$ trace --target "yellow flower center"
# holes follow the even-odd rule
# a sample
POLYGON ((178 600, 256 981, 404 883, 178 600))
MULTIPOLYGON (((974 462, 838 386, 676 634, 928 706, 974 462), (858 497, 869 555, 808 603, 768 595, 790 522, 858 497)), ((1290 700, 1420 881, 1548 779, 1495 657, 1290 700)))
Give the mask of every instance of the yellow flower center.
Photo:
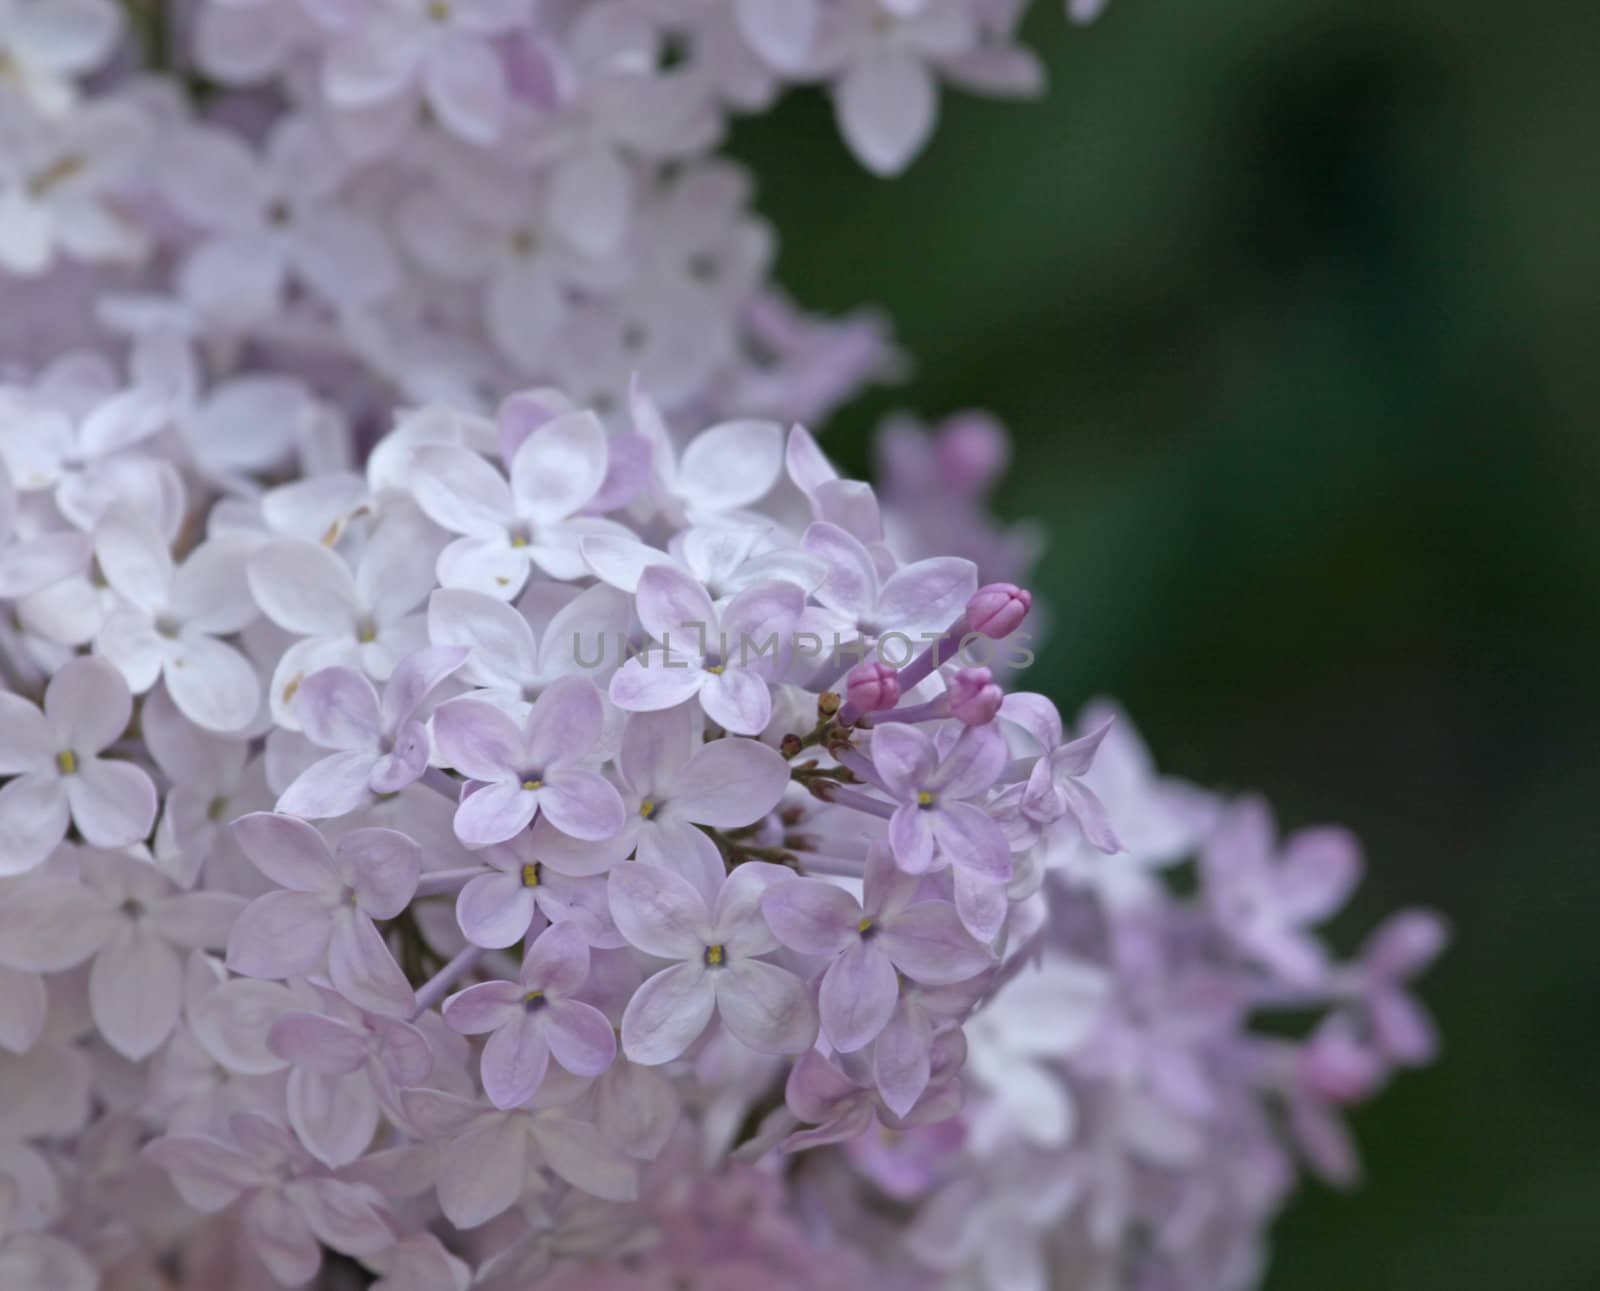
POLYGON ((858 924, 858 933, 863 935, 870 931, 873 926, 873 920, 869 917, 863 917, 858 924))
POLYGON ((916 800, 918 805, 922 807, 927 807, 933 805, 935 798, 932 792, 924 790, 918 792, 916 800))
POLYGON ((725 958, 725 949, 721 944, 708 946, 705 952, 705 962, 708 967, 715 967, 723 965, 725 958))
POLYGON ((73 774, 77 769, 78 761, 74 752, 70 750, 63 750, 56 755, 56 761, 60 772, 64 775, 73 774))
POLYGON ((656 803, 651 799, 646 798, 641 803, 639 809, 639 815, 645 819, 650 819, 653 815, 656 809, 656 803))
POLYGON ((539 862, 522 866, 521 875, 522 886, 529 888, 537 887, 540 883, 541 867, 539 862))
POLYGON ((528 791, 532 791, 537 790, 543 787, 543 781, 539 779, 526 779, 521 784, 521 789, 528 791))
POLYGON ((725 670, 725 665, 719 664, 715 665, 710 665, 706 667, 705 671, 713 675, 722 675, 725 670))

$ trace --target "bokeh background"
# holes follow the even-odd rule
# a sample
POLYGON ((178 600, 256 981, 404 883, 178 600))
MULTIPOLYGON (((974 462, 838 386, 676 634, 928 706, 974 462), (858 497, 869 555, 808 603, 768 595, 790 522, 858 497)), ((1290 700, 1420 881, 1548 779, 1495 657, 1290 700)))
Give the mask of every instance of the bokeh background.
POLYGON ((1457 942, 1424 987, 1447 1035, 1442 1065, 1402 1079, 1355 1121, 1370 1176, 1354 1195, 1310 1186, 1279 1227, 1271 1291, 1591 1291, 1600 1285, 1600 651, 1600 343, 1600 6, 1586 0, 1118 0, 1094 29, 1069 29, 1053 0, 1039 0, 1026 29, 1052 76, 1046 102, 1022 107, 945 95, 940 136, 903 179, 885 185, 846 157, 821 99, 797 95, 772 118, 741 126, 734 147, 760 174, 760 206, 781 232, 780 278, 810 307, 883 306, 918 364, 902 385, 852 404, 829 429, 828 450, 858 472, 870 465, 869 430, 886 410, 994 409, 1016 436, 1016 463, 1000 509, 1043 522, 1052 545, 1035 584, 1055 605, 1057 635, 1028 680, 1069 706, 1102 691, 1122 698, 1169 770, 1217 785, 1265 790, 1289 826, 1338 819, 1362 834, 1370 872, 1359 906, 1335 928, 1347 946, 1386 907, 1427 901, 1451 916, 1457 942))

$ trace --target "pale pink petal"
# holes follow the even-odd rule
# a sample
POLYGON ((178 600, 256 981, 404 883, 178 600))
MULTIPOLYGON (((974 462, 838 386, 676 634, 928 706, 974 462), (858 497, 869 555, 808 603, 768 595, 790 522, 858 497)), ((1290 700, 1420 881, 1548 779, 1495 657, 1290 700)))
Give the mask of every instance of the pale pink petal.
POLYGON ((380 1120, 379 1106, 366 1074, 330 1074, 298 1066, 289 1076, 286 1091, 286 1105, 290 1124, 304 1148, 325 1165, 335 1169, 357 1160, 371 1144, 380 1120))
POLYGON ((321 971, 326 960, 332 927, 329 909, 318 897, 303 892, 277 891, 256 898, 240 915, 230 934, 226 957, 228 967, 246 976, 278 979, 304 976, 321 971))
POLYGON ((143 770, 129 763, 93 757, 80 762, 76 772, 63 778, 74 824, 87 842, 99 847, 123 847, 148 838, 154 822, 158 801, 153 783, 143 770))
POLYGON ((395 1238, 380 1209, 381 1196, 372 1187, 327 1177, 313 1177, 293 1181, 284 1191, 300 1209, 315 1234, 324 1244, 346 1255, 369 1256, 393 1246, 395 1238))
POLYGON ((447 130, 470 143, 485 146, 494 144, 502 132, 508 104, 508 93, 504 69, 492 46, 466 35, 441 40, 428 55, 422 69, 422 83, 429 104, 447 130))
POLYGON ((442 1014, 447 1025, 459 1034, 468 1035, 483 1034, 507 1025, 524 1011, 524 992, 515 982, 493 981, 475 984, 451 996, 443 1005, 442 1014))
POLYGON ((478 685, 518 688, 538 671, 538 658, 533 632, 525 616, 502 600, 479 591, 447 587, 434 591, 428 602, 429 638, 438 646, 462 646, 471 651, 462 668, 462 677, 478 685))
POLYGON ((579 761, 588 757, 600 738, 604 712, 600 694, 592 681, 584 677, 564 676, 551 683, 534 703, 526 722, 525 762, 530 769, 543 770, 554 764, 579 761))
POLYGON ((74 751, 80 759, 105 749, 125 731, 132 714, 132 699, 127 686, 115 668, 103 660, 79 656, 63 665, 50 680, 44 693, 43 712, 61 746, 74 751))
POLYGON ((374 754, 363 749, 333 754, 311 765, 294 780, 279 798, 275 806, 277 812, 313 820, 343 816, 370 801, 371 791, 369 784, 375 768, 374 754))
POLYGON ((696 749, 682 775, 677 778, 671 801, 673 812, 693 821, 719 828, 736 828, 754 823, 769 813, 781 799, 790 779, 790 766, 774 749, 753 740, 715 740, 696 749))
POLYGON ((400 831, 378 828, 363 828, 346 835, 340 840, 335 853, 336 866, 354 888, 360 909, 374 919, 389 919, 398 915, 410 902, 416 890, 420 874, 420 850, 417 843, 400 831))
POLYGON ((574 927, 556 924, 542 932, 529 948, 521 968, 521 983, 526 990, 544 992, 554 996, 568 996, 577 991, 588 976, 590 965, 589 944, 580 930, 574 927))
POLYGON ((778 424, 761 421, 733 421, 716 425, 699 434, 686 446, 679 467, 678 492, 692 508, 707 511, 725 511, 755 503, 769 491, 782 472, 783 434, 778 424))
POLYGON ((808 527, 802 539, 804 551, 825 561, 828 572, 816 593, 818 601, 858 625, 870 619, 876 608, 879 591, 878 574, 871 555, 859 539, 839 526, 825 521, 818 521, 808 527))
POLYGON ((885 922, 878 932, 878 945, 901 972, 918 981, 932 985, 942 985, 968 980, 992 963, 992 954, 967 933, 955 908, 945 901, 925 901, 911 905, 885 922))
POLYGON ((412 988, 370 919, 365 914, 346 908, 335 912, 327 953, 329 978, 341 995, 363 1009, 395 1017, 410 1017, 415 1009, 415 996, 412 988))
POLYGON ((835 959, 824 974, 819 995, 819 1008, 823 1032, 836 1050, 847 1053, 860 1049, 877 1037, 889 1020, 898 997, 898 986, 894 967, 887 955, 870 942, 860 941, 835 959))
POLYGON ((709 942, 710 914, 703 899, 689 881, 672 871, 636 862, 617 866, 610 871, 608 882, 609 899, 614 922, 630 944, 647 953, 670 959, 698 959, 709 942))
POLYGON ((377 692, 365 675, 350 668, 336 667, 313 673, 301 683, 294 700, 295 713, 307 738, 320 747, 339 750, 366 750, 376 745, 382 734, 377 692))
POLYGON ((483 701, 463 698, 452 700, 440 706, 433 715, 433 732, 443 761, 468 777, 486 782, 510 779, 521 771, 523 736, 515 722, 501 710, 483 701))
POLYGON ((442 1147, 437 1188, 440 1206, 451 1223, 462 1229, 473 1229, 510 1209, 527 1185, 528 1142, 526 1133, 501 1115, 478 1116, 442 1147))
POLYGON ((874 616, 876 625, 880 630, 895 629, 916 639, 923 633, 942 632, 956 620, 978 588, 978 570, 971 561, 953 557, 933 557, 901 568, 887 579, 879 596, 874 616))
POLYGON ((13 1054, 24 1053, 36 1043, 44 1028, 48 1012, 48 1003, 43 978, 32 972, 0 966, 0 1047, 13 1054))
POLYGON ((474 944, 492 949, 499 949, 513 945, 527 933, 535 912, 535 892, 523 883, 520 875, 495 872, 475 877, 466 884, 458 895, 455 908, 457 921, 464 936, 474 944))
POLYGON ((816 1008, 804 982, 788 971, 756 959, 744 959, 704 973, 715 989, 717 1009, 725 1026, 737 1040, 758 1052, 773 1054, 800 1054, 810 1048, 817 1038, 819 1024, 816 1008))
POLYGON ((592 412, 580 411, 561 414, 538 427, 520 446, 511 464, 511 487, 522 513, 535 521, 547 522, 565 519, 587 505, 605 479, 607 458, 607 435, 598 417, 592 412))
POLYGON ((353 577, 340 556, 318 543, 289 540, 267 542, 251 559, 247 567, 248 584, 263 613, 284 630, 306 636, 354 634, 357 626, 357 598, 353 577))
POLYGON ((717 1002, 707 969, 698 962, 681 963, 652 976, 632 996, 622 1018, 621 1035, 624 1051, 632 1062, 654 1067, 680 1057, 708 1026, 717 1002))
POLYGON ((114 937, 97 956, 90 973, 89 992, 94 1021, 106 1043, 125 1057, 137 1062, 155 1051, 166 1039, 177 1022, 181 1007, 182 968, 176 953, 159 937, 133 924, 114 937))
POLYGON ((931 867, 934 851, 933 812, 914 804, 906 804, 897 808, 890 819, 888 835, 895 861, 898 867, 910 874, 923 874, 931 867))
POLYGON ((70 880, 41 874, 7 885, 0 906, 0 963, 31 972, 59 972, 82 962, 101 948, 122 923, 105 900, 86 886, 70 880))
POLYGON ((418 505, 435 523, 452 532, 483 539, 504 539, 508 525, 515 519, 509 483, 485 460, 469 450, 451 447, 434 447, 421 449, 414 458, 413 487, 418 505))
POLYGON ((953 802, 926 813, 938 848, 958 869, 981 875, 990 880, 1004 881, 1010 878, 1012 871, 1011 853, 1003 832, 991 816, 970 803, 953 802))
POLYGON ((313 826, 289 816, 266 812, 255 812, 236 819, 231 826, 233 836, 245 854, 262 874, 280 886, 302 892, 319 892, 327 890, 338 882, 333 860, 321 833, 313 826))
POLYGON ((873 1051, 873 1068, 875 1083, 886 1104, 895 1115, 904 1116, 909 1112, 927 1087, 931 1073, 931 1029, 926 1012, 916 1005, 902 1002, 878 1038, 873 1051))
POLYGON ((207 636, 186 635, 166 659, 163 674, 169 694, 180 711, 201 728, 221 732, 240 731, 254 719, 260 706, 261 688, 256 671, 246 658, 231 646, 207 636))
POLYGON ((0 786, 0 876, 21 874, 42 863, 64 839, 70 820, 70 811, 66 790, 61 780, 42 774, 26 774, 0 786))
POLYGON ((484 787, 466 796, 458 807, 454 817, 454 830, 460 841, 470 847, 481 847, 507 841, 525 829, 533 819, 539 807, 539 792, 526 790, 514 781, 484 787))
POLYGON ((637 612, 641 623, 654 640, 668 642, 674 651, 700 653, 708 640, 714 639, 719 620, 708 594, 698 582, 674 566, 657 565, 647 569, 640 576, 636 600, 637 612))
POLYGON ((562 767, 545 773, 544 785, 537 794, 540 809, 560 832, 580 840, 598 842, 612 837, 622 829, 625 818, 625 809, 620 796, 610 782, 596 772, 562 767))
POLYGON ((532 1131, 541 1156, 553 1172, 566 1182, 590 1195, 614 1202, 629 1202, 637 1199, 639 1190, 638 1167, 605 1139, 590 1122, 569 1117, 546 1115, 535 1118, 532 1131))
POLYGON ((938 762, 937 752, 932 741, 925 733, 908 723, 889 723, 873 730, 870 750, 874 766, 892 793, 902 801, 913 801, 919 792, 925 789, 933 776, 938 762))
POLYGON ((772 932, 783 945, 805 954, 835 956, 859 941, 859 925, 863 918, 861 906, 852 895, 834 884, 815 878, 799 878, 773 884, 761 897, 761 912, 772 932))
POLYGON ((9 692, 0 692, 0 775, 12 775, 35 771, 47 771, 53 768, 56 754, 61 751, 51 727, 38 708, 20 696, 9 692))
POLYGON ((870 170, 881 176, 891 176, 903 171, 932 134, 937 108, 937 91, 931 73, 923 63, 907 53, 893 49, 856 62, 835 89, 835 105, 839 126, 854 155, 870 170))
POLYGON ((673 708, 694 697, 708 676, 697 666, 689 666, 689 661, 681 658, 674 659, 657 650, 647 657, 637 656, 628 659, 612 677, 609 687, 609 697, 618 707, 631 712, 648 712, 673 708))
POLYGON ((492 1033, 483 1051, 480 1071, 485 1093, 496 1108, 507 1109, 520 1106, 533 1096, 544 1077, 549 1061, 549 1047, 546 1041, 544 1020, 535 1013, 518 1008, 509 1019, 492 1033))
POLYGON ((293 1013, 279 1017, 271 1023, 265 1042, 269 1052, 283 1062, 324 1074, 341 1075, 357 1070, 366 1062, 370 1043, 365 1032, 343 1022, 317 1014, 293 1013))
POLYGON ((591 1005, 571 1000, 556 1000, 546 1006, 546 1039, 552 1055, 560 1065, 573 1074, 586 1077, 598 1076, 610 1066, 616 1055, 616 1035, 605 1015, 591 1005))
POLYGON ((700 703, 708 716, 732 735, 757 735, 763 730, 771 719, 771 697, 767 682, 750 668, 731 668, 720 674, 707 674, 699 690, 700 703))

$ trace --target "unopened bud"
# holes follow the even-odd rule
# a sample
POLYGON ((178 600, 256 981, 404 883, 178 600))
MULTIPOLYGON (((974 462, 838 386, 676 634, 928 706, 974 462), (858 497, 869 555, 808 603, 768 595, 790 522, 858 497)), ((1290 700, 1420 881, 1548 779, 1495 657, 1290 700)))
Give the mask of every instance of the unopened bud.
POLYGON ((950 714, 967 726, 980 726, 992 721, 999 710, 1004 697, 1003 689, 994 682, 990 670, 984 667, 960 669, 951 680, 947 694, 950 714))
POLYGON ((780 754, 786 758, 792 758, 800 753, 804 747, 800 736, 790 733, 783 736, 780 743, 780 754))
POLYGON ((1017 629, 1026 617, 1031 607, 1031 593, 1010 583, 994 583, 980 588, 968 602, 966 614, 968 630, 995 639, 1004 638, 1017 629))
POLYGON ((821 693, 818 697, 817 706, 819 715, 825 718, 833 717, 838 711, 842 702, 840 696, 836 693, 830 691, 821 693))
POLYGON ((847 677, 846 692, 852 711, 863 714, 891 709, 899 702, 900 688, 897 671, 881 660, 870 660, 853 667, 847 677))

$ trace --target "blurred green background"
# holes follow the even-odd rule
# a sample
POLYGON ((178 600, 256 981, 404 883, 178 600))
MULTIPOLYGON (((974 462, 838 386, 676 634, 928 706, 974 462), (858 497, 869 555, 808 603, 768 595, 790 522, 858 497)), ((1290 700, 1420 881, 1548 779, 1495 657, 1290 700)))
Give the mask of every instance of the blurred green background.
POLYGON ((1272 1291, 1591 1291, 1600 1285, 1600 935, 1600 515, 1595 411, 1600 399, 1600 4, 1465 0, 1118 0, 1090 31, 1068 28, 1054 0, 1038 0, 1025 33, 1049 64, 1052 89, 1043 104, 1011 105, 945 94, 940 136, 904 178, 886 185, 846 157, 823 100, 803 95, 735 136, 783 241, 779 276, 807 306, 839 310, 869 301, 887 309, 918 365, 906 384, 855 403, 830 428, 827 447, 847 467, 868 467, 868 431, 886 409, 992 408, 1015 434, 1017 457, 1001 510, 1044 522, 1052 544, 1035 586, 1055 604, 1057 632, 1028 681, 1068 706, 1105 691, 1124 700, 1168 769, 1214 785, 1265 790, 1288 825, 1339 819, 1367 843, 1370 873, 1357 909, 1336 928, 1349 945, 1387 907, 1427 901, 1451 916, 1458 940, 1424 987, 1447 1036, 1443 1065, 1402 1079, 1356 1120, 1370 1178, 1353 1196, 1308 1187, 1278 1229, 1272 1291))

